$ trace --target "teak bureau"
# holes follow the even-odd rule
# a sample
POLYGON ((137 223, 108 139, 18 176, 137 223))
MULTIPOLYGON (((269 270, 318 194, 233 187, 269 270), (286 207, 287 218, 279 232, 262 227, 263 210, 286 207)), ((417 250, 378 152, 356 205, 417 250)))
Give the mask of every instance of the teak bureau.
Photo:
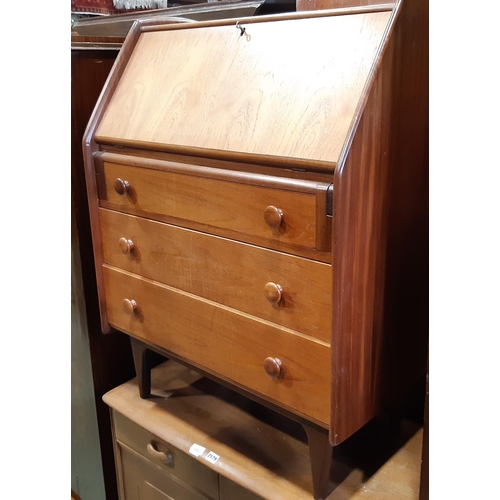
POLYGON ((164 20, 136 23, 128 36, 98 102, 84 138, 86 173, 103 332, 115 328, 130 335, 142 397, 149 395, 148 351, 154 350, 192 366, 256 400, 300 421, 308 435, 315 497, 325 498, 331 446, 340 443, 400 396, 425 372, 427 337, 427 5, 409 0, 395 4, 203 23, 171 24, 164 20))

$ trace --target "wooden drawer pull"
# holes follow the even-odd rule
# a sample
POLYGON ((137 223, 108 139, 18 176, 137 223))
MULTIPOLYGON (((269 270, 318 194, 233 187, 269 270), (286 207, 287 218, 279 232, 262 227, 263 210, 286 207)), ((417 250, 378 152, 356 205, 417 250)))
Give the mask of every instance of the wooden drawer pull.
POLYGON ((132 240, 121 237, 118 242, 121 249, 123 253, 127 253, 132 252, 134 248, 134 244, 132 240))
POLYGON ((267 374, 273 378, 277 378, 280 376, 281 372, 282 364, 280 359, 271 357, 267 357, 264 362, 264 368, 267 374))
POLYGON ((129 182, 120 178, 115 179, 114 187, 115 191, 119 194, 122 195, 126 194, 130 187, 130 186, 129 182))
POLYGON ((282 296, 283 289, 282 289, 281 285, 277 284, 273 282, 267 282, 264 288, 264 293, 267 300, 272 303, 277 303, 281 300, 282 296))
POLYGON ((155 459, 166 463, 172 463, 173 459, 171 454, 169 452, 167 453, 159 451, 154 447, 153 443, 148 443, 146 448, 149 455, 155 459))
POLYGON ((131 315, 135 313, 137 309, 137 304, 135 300, 133 300, 125 298, 124 300, 123 298, 123 306, 126 312, 131 315))
POLYGON ((281 225, 283 217, 283 211, 275 206, 267 206, 264 211, 264 218, 267 224, 272 228, 277 228, 281 225))

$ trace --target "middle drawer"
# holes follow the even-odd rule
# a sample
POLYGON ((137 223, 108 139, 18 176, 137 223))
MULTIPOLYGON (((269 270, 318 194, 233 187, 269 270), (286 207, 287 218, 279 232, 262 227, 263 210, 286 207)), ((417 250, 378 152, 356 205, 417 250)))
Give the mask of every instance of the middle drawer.
POLYGON ((146 219, 104 209, 100 209, 103 255, 105 263, 236 309, 314 337, 325 342, 330 343, 332 270, 331 265, 246 244, 146 219))

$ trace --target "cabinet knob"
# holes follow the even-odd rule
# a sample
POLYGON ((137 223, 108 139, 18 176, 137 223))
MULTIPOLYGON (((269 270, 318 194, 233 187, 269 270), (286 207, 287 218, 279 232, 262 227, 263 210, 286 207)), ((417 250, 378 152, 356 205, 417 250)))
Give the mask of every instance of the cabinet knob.
POLYGON ((121 195, 123 195, 129 190, 130 186, 129 182, 120 178, 117 178, 114 184, 114 188, 117 193, 121 195))
POLYGON ((267 224, 272 228, 277 228, 281 225, 283 217, 283 211, 275 206, 267 206, 264 211, 264 218, 267 224))
POLYGON ((125 298, 122 303, 123 303, 124 310, 129 314, 131 315, 135 313, 137 309, 137 304, 135 300, 125 298))
POLYGON ((280 359, 271 357, 267 357, 264 362, 264 368, 267 374, 273 378, 277 378, 280 377, 282 364, 280 359))
POLYGON ((154 459, 159 460, 166 463, 170 463, 174 460, 170 452, 166 453, 158 450, 155 447, 153 443, 148 443, 146 447, 148 454, 154 458, 154 459))
POLYGON ((282 296, 283 289, 282 289, 281 285, 277 284, 273 282, 267 282, 264 288, 264 293, 267 300, 272 303, 277 303, 281 300, 282 296))
POLYGON ((134 244, 132 240, 121 237, 118 242, 121 249, 123 253, 127 253, 131 252, 134 248, 134 244))

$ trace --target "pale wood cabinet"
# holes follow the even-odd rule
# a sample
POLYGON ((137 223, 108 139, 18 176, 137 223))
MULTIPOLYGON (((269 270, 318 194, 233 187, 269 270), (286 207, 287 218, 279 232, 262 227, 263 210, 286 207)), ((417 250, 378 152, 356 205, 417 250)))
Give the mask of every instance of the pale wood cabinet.
POLYGON ((126 39, 85 135, 86 172, 103 331, 117 329, 131 336, 140 393, 146 399, 150 394, 148 352, 153 350, 180 361, 259 402, 300 422, 308 435, 315 498, 326 498, 332 446, 341 443, 401 396, 425 371, 426 352, 427 120, 427 6, 420 1, 406 0, 390 4, 281 16, 170 25, 159 20, 136 24, 126 39))
POLYGON ((114 410, 112 416, 115 435, 115 455, 121 500, 152 500, 161 499, 184 500, 219 500, 219 492, 218 475, 195 460, 152 434, 114 410))
MULTIPOLYGON (((151 370, 152 398, 144 399, 139 396, 135 378, 105 394, 103 400, 111 409, 120 500, 168 498, 183 499, 196 498, 226 500, 309 500, 313 492, 307 443, 300 425, 204 377, 195 371, 170 360, 151 370)), ((336 487, 327 500, 345 499, 356 500, 417 500, 422 446, 422 427, 405 419, 396 433, 380 419, 363 429, 359 435, 335 448, 330 475, 330 487, 336 487)))

